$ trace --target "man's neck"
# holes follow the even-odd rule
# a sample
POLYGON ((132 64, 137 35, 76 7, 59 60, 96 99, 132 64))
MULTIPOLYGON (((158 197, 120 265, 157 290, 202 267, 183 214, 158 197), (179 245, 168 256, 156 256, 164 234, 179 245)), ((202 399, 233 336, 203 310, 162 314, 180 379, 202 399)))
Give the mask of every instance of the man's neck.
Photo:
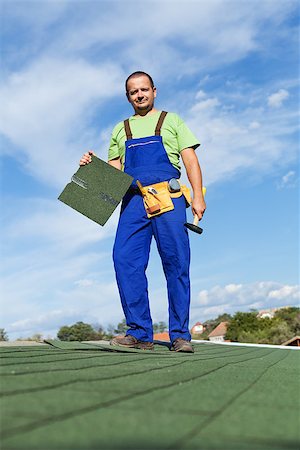
POLYGON ((147 111, 148 110, 143 110, 135 111, 134 117, 145 117, 147 115, 151 115, 159 110, 157 110, 157 109, 153 107, 151 110, 147 111))

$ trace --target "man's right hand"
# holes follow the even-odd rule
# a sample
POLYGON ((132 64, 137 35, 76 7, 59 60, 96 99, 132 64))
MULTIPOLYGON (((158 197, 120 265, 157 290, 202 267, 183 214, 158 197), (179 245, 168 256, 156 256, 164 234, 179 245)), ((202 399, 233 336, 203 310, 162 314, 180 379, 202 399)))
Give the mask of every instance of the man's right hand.
POLYGON ((91 150, 84 154, 80 160, 79 165, 82 166, 83 166, 90 163, 92 160, 91 155, 95 155, 96 156, 94 152, 94 151, 91 150))

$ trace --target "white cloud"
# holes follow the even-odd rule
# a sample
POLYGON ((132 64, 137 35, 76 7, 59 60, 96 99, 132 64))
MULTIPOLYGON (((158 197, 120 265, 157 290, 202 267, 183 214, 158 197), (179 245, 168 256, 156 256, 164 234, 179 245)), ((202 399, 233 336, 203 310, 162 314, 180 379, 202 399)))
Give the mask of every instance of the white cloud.
POLYGON ((230 284, 225 286, 225 291, 229 294, 237 294, 242 288, 242 284, 230 284))
MULTIPOLYGON (((96 125, 90 122, 96 107, 105 115, 105 104, 112 106, 111 98, 122 93, 125 74, 140 67, 151 72, 160 83, 169 82, 170 77, 181 79, 186 74, 197 73, 202 81, 209 82, 208 70, 222 68, 255 50, 260 51, 263 36, 273 36, 273 24, 281 25, 295 7, 294 2, 261 2, 260 8, 255 9, 247 2, 237 3, 233 1, 216 0, 212 2, 189 2, 189 7, 178 2, 170 11, 169 1, 161 1, 158 9, 156 2, 147 2, 149 8, 144 15, 144 4, 134 3, 134 16, 132 10, 120 2, 105 3, 99 8, 97 3, 78 3, 76 10, 67 3, 63 9, 55 4, 51 13, 51 3, 39 4, 33 16, 31 8, 18 7, 15 12, 10 7, 10 17, 40 32, 39 17, 45 26, 45 35, 51 32, 51 39, 37 52, 34 45, 32 61, 11 72, 7 70, 0 92, 3 110, 0 130, 12 145, 7 146, 6 151, 24 164, 28 172, 49 185, 62 186, 66 180, 66 173, 71 173, 81 154, 89 148, 101 148, 99 156, 106 159, 108 135, 108 123, 100 117, 96 125), (144 38, 137 41, 131 30, 138 13, 143 13, 143 24, 144 38), (55 17, 64 24, 55 35, 55 17)), ((191 110, 186 115, 205 148, 210 150, 204 154, 204 164, 207 169, 206 184, 231 176, 243 168, 257 167, 258 163, 268 171, 269 164, 281 158, 282 148, 278 136, 283 127, 279 118, 272 128, 273 116, 265 117, 265 111, 258 112, 261 120, 257 121, 256 110, 229 112, 234 107, 216 96, 209 96, 201 90, 195 95, 199 103, 186 105, 191 110), (277 135, 272 132, 279 125, 277 135)), ((243 98, 249 94, 246 88, 239 94, 243 98)), ((272 38, 265 40, 264 45, 271 45, 272 38)), ((289 121, 286 115, 283 122, 289 121)))
MULTIPOLYGON (((87 50, 93 46, 122 43, 118 57, 130 66, 151 66, 152 73, 167 74, 174 73, 174 67, 180 67, 180 73, 201 67, 206 68, 234 61, 252 51, 261 47, 266 30, 272 24, 276 23, 277 27, 284 21, 295 7, 294 1, 286 1, 284 5, 279 2, 262 1, 259 8, 255 8, 248 2, 239 2, 227 0, 215 0, 198 2, 190 1, 183 3, 177 2, 170 8, 170 1, 153 2, 149 1, 142 4, 136 2, 132 4, 130 8, 120 2, 103 3, 103 7, 98 8, 93 4, 78 9, 77 14, 72 11, 72 18, 80 16, 80 20, 76 20, 76 31, 71 27, 67 26, 63 37, 66 44, 64 49, 70 52, 87 50), (142 42, 135 39, 132 34, 132 29, 137 26, 134 19, 142 14, 143 38, 142 42), (191 48, 198 50, 193 59, 189 58, 189 52, 191 48), (187 63, 188 59, 194 62, 194 67, 187 63), (180 51, 179 41, 184 47, 184 51, 180 51), (199 28, 199 19, 202 24, 199 28), (174 37, 173 41, 170 36, 174 37)), ((59 44, 54 39, 53 50, 59 44)), ((270 44, 271 40, 264 39, 270 44)))
MULTIPOLYGON (((220 104, 219 100, 216 98, 208 98, 208 99, 198 102, 192 107, 191 112, 192 114, 203 111, 212 109, 220 104)), ((196 99, 198 95, 198 97, 199 99, 198 93, 196 96, 196 99)))
POLYGON ((32 249, 41 242, 45 245, 49 245, 52 252, 58 252, 63 251, 67 254, 71 253, 85 246, 94 244, 114 235, 118 219, 120 208, 117 208, 104 227, 100 226, 61 202, 57 200, 37 199, 25 199, 18 201, 13 205, 16 209, 11 211, 7 207, 7 214, 11 220, 3 228, 7 241, 9 240, 16 246, 23 242, 27 242, 33 246, 32 249))
MULTIPOLYGON (((265 110, 262 106, 264 100, 262 95, 256 99, 256 104, 251 107, 246 103, 242 105, 237 103, 232 109, 226 107, 232 103, 230 97, 222 99, 216 97, 201 101, 191 106, 185 118, 190 127, 198 137, 202 145, 198 151, 206 185, 228 179, 246 172, 260 174, 269 173, 276 167, 280 166, 284 167, 294 163, 297 157, 298 147, 296 141, 289 141, 290 137, 299 129, 297 114, 294 110, 285 110, 280 113, 273 110, 265 110)), ((245 86, 242 90, 244 97, 250 97, 249 87, 245 86)))
MULTIPOLYGON (((43 58, 21 71, 11 75, 0 90, 2 101, 1 123, 0 130, 14 145, 13 149, 7 148, 7 153, 17 152, 26 155, 26 169, 37 178, 53 186, 58 186, 64 184, 66 173, 74 173, 74 163, 77 164, 82 153, 88 149, 88 143, 100 147, 99 136, 99 129, 92 131, 88 124, 95 107, 101 105, 109 98, 120 93, 123 88, 123 74, 119 67, 113 64, 103 64, 98 67, 81 60, 43 58)), ((102 155, 106 160, 106 153, 102 155)))
POLYGON ((289 97, 289 93, 288 91, 284 89, 280 89, 279 91, 273 94, 268 97, 268 104, 270 107, 274 107, 277 108, 281 106, 282 106, 283 102, 289 97))
POLYGON ((207 319, 215 317, 219 314, 226 313, 232 314, 238 311, 247 311, 258 308, 260 309, 273 307, 286 306, 291 306, 299 304, 300 296, 299 285, 284 285, 280 283, 271 281, 262 281, 246 284, 237 284, 233 283, 223 286, 215 286, 208 290, 203 290, 198 293, 197 299, 192 302, 191 313, 192 322, 198 320, 203 321, 207 319))
POLYGON ((80 287, 85 287, 92 286, 95 282, 94 280, 88 279, 81 279, 77 281, 75 281, 75 285, 79 286, 80 287))
POLYGON ((298 180, 295 171, 289 171, 289 172, 285 174, 277 184, 277 188, 279 189, 290 188, 296 187, 298 180))
POLYGON ((254 130, 260 128, 261 124, 258 122, 256 121, 254 121, 250 123, 249 128, 250 130, 254 130))
POLYGON ((299 286, 292 286, 286 285, 288 286, 283 286, 277 289, 273 290, 269 292, 268 297, 271 299, 278 299, 282 300, 283 299, 300 300, 300 295, 299 286))
MULTIPOLYGON (((221 181, 245 170, 269 173, 274 165, 287 164, 295 158, 296 148, 288 139, 298 128, 298 117, 293 109, 285 109, 286 92, 292 97, 292 88, 285 79, 279 81, 290 91, 280 90, 272 78, 269 85, 263 87, 264 92, 255 92, 245 81, 237 90, 235 82, 225 83, 223 70, 255 51, 263 51, 267 58, 277 37, 273 27, 286 33, 284 22, 295 8, 295 1, 276 2, 262 1, 257 9, 249 2, 217 0, 171 4, 167 1, 126 4, 119 2, 76 2, 76 7, 70 2, 12 2, 5 26, 8 36, 18 28, 26 30, 8 43, 6 66, 0 89, 2 112, 0 129, 7 141, 5 152, 19 161, 32 176, 60 190, 67 183, 66 174, 72 174, 77 168, 77 161, 83 150, 101 148, 99 156, 105 159, 112 121, 124 112, 125 103, 120 104, 125 74, 139 68, 150 72, 162 87, 178 81, 179 91, 164 100, 184 112, 185 118, 202 143, 199 153, 206 184, 221 181), (138 26, 136 20, 141 13, 144 39, 137 41, 132 29, 138 26), (269 99, 270 108, 266 108, 265 91, 275 93, 269 99), (205 90, 196 94, 196 106, 194 92, 205 83, 205 90)), ((122 316, 111 260, 111 239, 116 227, 117 212, 103 230, 57 201, 30 200, 14 204, 15 212, 1 234, 5 237, 4 248, 8 255, 4 269, 3 286, 4 299, 3 316, 4 326, 14 331, 14 336, 50 331, 64 324, 80 320, 116 323, 122 316)), ((200 292, 198 302, 192 309, 196 314, 213 315, 230 310, 233 298, 241 309, 265 304, 265 298, 280 302, 287 290, 279 284, 249 286, 232 283, 200 292), (256 291, 265 292, 266 296, 257 295, 256 291)), ((161 318, 161 301, 153 309, 153 317, 161 318)), ((287 174, 282 181, 287 184, 294 178, 287 174)))
POLYGON ((2 254, 6 261, 2 268, 1 287, 1 321, 7 330, 13 337, 38 332, 50 332, 54 325, 58 327, 72 320, 82 320, 82 316, 94 321, 111 320, 121 314, 114 274, 111 253, 119 210, 110 218, 105 227, 99 226, 60 202, 40 199, 23 200, 17 206, 16 202, 7 209, 5 224, 1 230, 5 239, 2 243, 2 254), (56 311, 61 311, 61 315, 56 316, 56 311), (49 314, 49 324, 45 325, 49 314), (45 317, 45 322, 40 318, 45 317))
POLYGON ((207 94, 202 90, 200 90, 196 93, 195 98, 197 100, 199 100, 205 98, 207 94))

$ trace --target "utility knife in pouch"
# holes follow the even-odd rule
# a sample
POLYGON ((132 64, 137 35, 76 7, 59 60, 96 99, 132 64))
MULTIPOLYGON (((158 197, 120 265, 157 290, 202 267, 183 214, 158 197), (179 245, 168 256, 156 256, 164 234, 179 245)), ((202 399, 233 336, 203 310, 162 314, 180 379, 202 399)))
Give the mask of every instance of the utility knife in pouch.
POLYGON ((71 178, 71 182, 67 184, 63 191, 59 196, 58 199, 69 206, 102 226, 106 223, 128 190, 133 180, 131 176, 113 167, 107 163, 93 155, 92 156, 92 162, 84 166, 81 166, 71 178))

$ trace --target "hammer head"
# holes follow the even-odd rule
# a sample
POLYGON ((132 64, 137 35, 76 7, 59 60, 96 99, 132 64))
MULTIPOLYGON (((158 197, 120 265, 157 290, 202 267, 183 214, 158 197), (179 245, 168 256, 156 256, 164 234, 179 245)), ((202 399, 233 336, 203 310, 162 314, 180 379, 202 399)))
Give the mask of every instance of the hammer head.
POLYGON ((203 231, 203 229, 198 226, 191 223, 185 223, 184 226, 185 226, 192 231, 196 232, 197 234, 201 234, 203 231))

